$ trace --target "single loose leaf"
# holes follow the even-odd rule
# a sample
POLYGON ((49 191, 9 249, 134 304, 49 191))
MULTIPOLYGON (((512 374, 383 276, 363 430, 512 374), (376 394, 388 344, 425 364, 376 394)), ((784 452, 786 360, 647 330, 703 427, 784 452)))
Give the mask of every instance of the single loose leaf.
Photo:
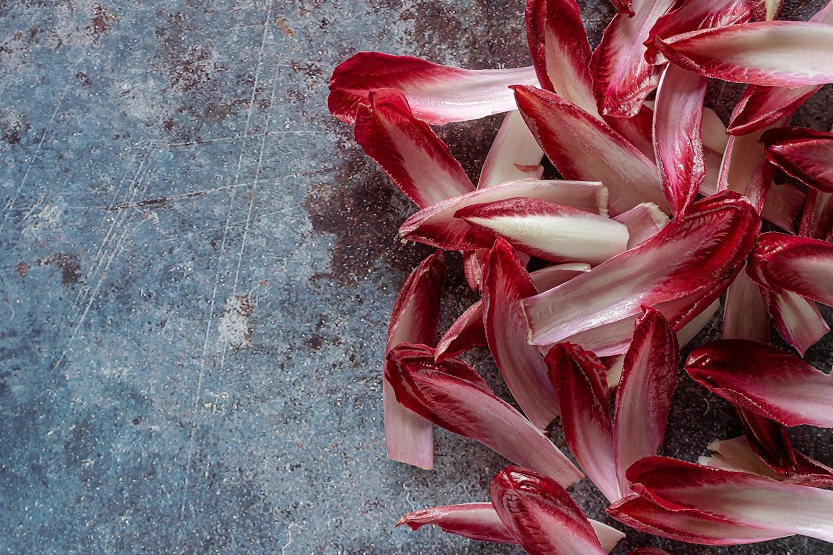
POLYGON ((654 202, 665 211, 670 210, 663 195, 655 164, 628 141, 605 124, 573 104, 552 93, 532 87, 518 86, 515 90, 518 106, 534 136, 556 168, 566 179, 595 180, 602 181, 609 190, 610 208, 613 215, 620 214, 643 202, 654 202))
POLYGON ((788 533, 781 533, 751 528, 726 521, 697 510, 670 510, 637 495, 631 495, 620 500, 607 508, 607 513, 613 518, 639 531, 684 542, 707 545, 733 545, 755 543, 792 535, 788 533))
POLYGON ((505 115, 503 122, 491 146, 486 159, 483 164, 477 187, 483 189, 507 182, 525 179, 540 179, 544 168, 540 164, 544 153, 530 132, 518 110, 512 110, 505 115))
POLYGON ((706 172, 702 137, 703 105, 706 91, 707 79, 673 65, 668 65, 663 72, 657 91, 653 127, 654 146, 664 194, 676 217, 682 217, 690 204, 694 202, 699 189, 706 176, 706 172))
POLYGON ((599 47, 594 51, 591 61, 591 69, 595 76, 594 91, 601 114, 617 117, 631 117, 638 112, 640 106, 647 96, 657 86, 658 74, 656 68, 645 60, 646 48, 644 44, 649 38, 651 30, 658 19, 673 7, 675 0, 633 0, 633 17, 619 12, 605 30, 599 47))
POLYGON ((472 205, 457 211, 454 215, 487 234, 498 234, 507 240, 518 250, 545 260, 560 262, 583 262, 591 264, 598 264, 626 250, 629 238, 628 227, 605 216, 537 199, 519 197, 482 204, 472 205))
POLYGON ((617 389, 614 422, 614 432, 616 471, 621 496, 631 493, 625 472, 635 462, 643 457, 657 455, 664 441, 666 425, 674 390, 676 386, 679 360, 679 347, 674 330, 657 310, 649 308, 636 322, 633 341, 625 357, 622 375, 617 389))
MULTIPOLYGON (((395 304, 389 326, 385 352, 386 356, 399 343, 423 343, 429 345, 435 343, 440 303, 440 296, 445 269, 444 255, 441 250, 425 259, 409 276, 402 288, 395 304)), ((385 436, 387 455, 390 459, 425 468, 433 468, 433 425, 397 402, 389 382, 384 378, 383 383, 383 397, 385 436)), ((385 358, 385 368, 390 362, 385 358)))
POLYGON ((527 330, 520 303, 523 298, 536 294, 537 290, 511 245, 499 237, 485 259, 482 287, 484 322, 485 332, 490 350, 501 373, 513 396, 532 423, 541 429, 546 429, 559 413, 555 391, 548 377, 547 368, 537 349, 526 342, 527 330))
POLYGON ((439 363, 435 363, 433 350, 424 346, 403 344, 393 349, 388 355, 389 364, 385 370, 385 374, 401 404, 447 430, 476 440, 510 460, 548 475, 566 487, 581 479, 583 475, 550 440, 515 409, 495 396, 487 384, 472 367, 457 359, 449 359, 439 363))
POLYGON ((821 489, 790 484, 752 474, 723 470, 662 457, 644 458, 629 469, 628 476, 643 497, 647 495, 656 503, 671 510, 685 509, 701 511, 717 518, 737 524, 775 533, 804 535, 833 542, 833 492, 821 489))
POLYGON ((749 203, 735 194, 728 192, 694 203, 686 219, 674 220, 649 240, 554 289, 524 300, 523 305, 530 329, 530 342, 537 345, 551 345, 584 331, 615 323, 640 314, 643 306, 654 306, 666 302, 679 302, 676 317, 668 319, 677 330, 701 311, 688 312, 686 307, 699 306, 701 310, 713 302, 729 284, 727 280, 735 274, 740 263, 751 248, 760 225, 759 219, 749 203))
POLYGON ((777 293, 783 290, 791 291, 807 298, 833 307, 833 244, 819 240, 770 232, 760 235, 750 256, 747 270, 752 278, 762 286, 777 293))
MULTIPOLYGON (((436 525, 445 532, 475 540, 511 544, 517 544, 518 542, 499 518, 494 506, 491 502, 486 502, 434 507, 407 513, 397 522, 397 526, 406 525, 414 531, 425 525, 436 525)), ((588 519, 604 550, 609 553, 624 536, 623 533, 605 524, 592 519, 588 519)))
POLYGON ((609 399, 610 395, 603 365, 594 354, 569 343, 558 343, 550 350, 545 359, 561 410, 561 423, 568 446, 582 469, 611 503, 621 497, 617 481, 614 451, 613 426, 610 414, 609 399))
POLYGON ((807 185, 822 192, 833 193, 833 133, 823 132, 802 128, 771 129, 761 136, 761 141, 764 146, 767 157, 769 161, 788 174, 798 179, 807 185))
POLYGON ((802 214, 799 231, 800 235, 825 241, 833 241, 833 193, 824 193, 813 190, 810 190, 802 214))
POLYGON ((515 110, 515 104, 508 86, 516 84, 538 85, 534 67, 503 69, 469 70, 443 66, 422 59, 406 56, 396 56, 375 52, 359 52, 337 66, 331 78, 328 105, 332 114, 346 123, 354 123, 357 107, 368 98, 369 90, 390 88, 399 90, 406 96, 415 116, 419 119, 433 125, 441 125, 451 122, 478 119, 493 114, 515 110))
POLYGON ((743 408, 787 426, 806 424, 822 427, 833 427, 833 411, 830 406, 833 395, 833 378, 808 364, 798 357, 768 345, 746 340, 721 340, 693 349, 684 368, 693 379, 714 393, 743 408))
POLYGON ((522 180, 493 186, 448 199, 415 213, 404 222, 399 230, 399 236, 406 240, 415 241, 450 250, 473 250, 479 248, 490 248, 494 240, 494 234, 482 232, 462 219, 454 217, 457 212, 469 206, 516 198, 538 199, 601 214, 607 214, 607 189, 599 182, 566 181, 552 180, 522 180))
POLYGON ((521 546, 531 555, 587 555, 605 553, 589 521, 563 487, 550 478, 526 468, 507 467, 493 478, 489 487, 489 495, 498 515, 521 546))
POLYGON ((833 59, 829 54, 833 46, 833 27, 824 23, 791 21, 766 21, 695 31, 657 41, 657 47, 670 62, 705 76, 727 81, 760 85, 790 87, 794 88, 833 82, 833 59))
POLYGON ((457 160, 453 157, 445 143, 437 137, 427 124, 414 117, 404 96, 398 91, 391 89, 371 91, 367 104, 361 104, 357 111, 355 137, 366 153, 378 163, 400 190, 420 208, 425 208, 446 199, 474 191, 474 187, 457 160))
POLYGON ((599 117, 593 92, 593 81, 589 65, 592 54, 576 0, 528 0, 526 10, 526 25, 529 48, 541 87, 575 104, 595 117, 599 117))

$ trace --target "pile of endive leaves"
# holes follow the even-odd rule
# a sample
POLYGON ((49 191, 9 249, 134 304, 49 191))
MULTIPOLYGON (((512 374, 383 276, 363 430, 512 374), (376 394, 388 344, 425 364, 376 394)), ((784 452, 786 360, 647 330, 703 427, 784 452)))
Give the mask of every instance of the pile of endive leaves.
MULTIPOLYGON (((797 534, 833 541, 833 470, 793 448, 786 429, 797 424, 833 428, 833 377, 801 358, 829 329, 816 303, 833 304, 833 134, 789 126, 793 113, 825 84, 833 82, 833 3, 827 4, 807 22, 779 21, 780 2, 769 0, 620 0, 598 48, 591 51, 576 0, 528 0, 524 19, 533 67, 485 70, 450 68, 417 58, 362 51, 345 61, 332 74, 329 108, 335 116, 354 127, 355 139, 417 208, 399 229, 400 238, 437 248, 407 279, 392 311, 384 364, 384 416, 388 457, 423 468, 433 467, 433 425, 481 442, 513 463, 493 477, 483 502, 434 507, 405 514, 399 523, 415 529, 427 524, 475 540, 518 544, 531 554, 598 554, 609 552, 630 528, 690 543, 716 545, 755 543, 797 534), (708 445, 713 455, 695 463, 660 456, 680 364, 692 379, 732 404, 745 435, 708 445), (506 115, 475 185, 431 127, 498 114, 506 115), (436 339, 446 250, 462 252, 467 283, 482 296, 436 339), (618 529, 587 519, 566 490, 586 475, 608 500, 607 514, 623 525, 618 529), (495 395, 477 371, 457 356, 485 344, 521 412, 495 395), (748 84, 726 125, 703 103, 710 79, 748 84), (718 311, 722 311, 722 339, 698 347, 682 362, 679 351, 718 311), (559 418, 575 466, 543 432, 559 418), (544 155, 564 179, 542 179, 544 155), (772 184, 777 169, 800 186, 772 184)), ((652 547, 631 553, 666 553, 652 547)))

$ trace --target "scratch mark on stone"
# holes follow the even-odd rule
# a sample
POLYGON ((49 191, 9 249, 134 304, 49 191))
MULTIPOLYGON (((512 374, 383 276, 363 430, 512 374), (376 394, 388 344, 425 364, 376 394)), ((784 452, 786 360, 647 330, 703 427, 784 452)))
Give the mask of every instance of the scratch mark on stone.
POLYGON ((48 134, 51 130, 63 100, 63 95, 59 100, 47 125, 41 136, 39 143, 19 184, 13 195, 7 204, 3 220, 0 224, 0 234, 2 234, 4 228, 14 207, 35 163, 39 156, 46 138, 48 134))
MULTIPOLYGON (((236 197, 237 186, 230 190, 229 200, 219 255, 209 306, 209 312, 204 337, 204 341, 192 406, 192 413, 198 409, 210 344, 222 268, 222 262, 227 246, 232 220, 232 212, 236 197)), ((243 135, 243 139, 235 173, 233 184, 239 184, 245 150, 255 106, 255 101, 259 84, 272 14, 272 5, 270 1, 263 25, 263 30, 258 58, 243 135)), ((196 424, 192 424, 189 434, 186 450, 182 498, 180 509, 180 525, 178 529, 177 538, 181 541, 182 532, 185 528, 185 512, 189 494, 191 466, 194 450, 196 424)))

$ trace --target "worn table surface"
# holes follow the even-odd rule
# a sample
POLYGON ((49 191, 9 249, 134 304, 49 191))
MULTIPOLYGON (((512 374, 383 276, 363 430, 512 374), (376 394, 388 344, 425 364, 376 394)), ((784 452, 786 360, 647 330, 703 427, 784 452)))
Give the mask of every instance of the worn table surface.
MULTIPOLYGON (((224 0, 216 1, 0 0, 0 471, 0 553, 353 553, 520 553, 518 548, 469 542, 426 529, 416 532, 392 528, 401 512, 432 505, 486 499, 486 484, 505 461, 475 443, 438 432, 436 471, 424 472, 385 460, 381 419, 380 364, 388 316, 401 283, 426 250, 398 242, 395 229, 412 208, 353 143, 350 128, 329 117, 325 105, 329 74, 337 63, 360 49, 419 55, 441 63, 476 68, 527 64, 520 0, 224 0)), ((732 437, 740 432, 725 404, 683 378, 671 417, 667 454, 694 461, 710 439, 732 437)), ((740 549, 705 549, 632 534, 616 550, 619 555, 638 545, 665 546, 678 553, 829 554, 828 544, 799 537, 740 549)), ((440 132, 474 177, 500 120, 448 126, 440 132)), ((451 256, 442 324, 446 326, 474 297, 463 284, 458 257, 451 256)), ((800 449, 833 464, 829 433, 802 428, 793 435, 800 449)), ((798 116, 799 123, 823 130, 831 125, 830 95, 814 99, 798 116)), ((613 10, 601 0, 583 7, 594 45, 613 10)), ((591 515, 603 519, 603 500, 586 481, 575 488, 575 496, 591 515)), ((714 86, 709 98, 725 119, 739 88, 714 86)), ((812 349, 808 359, 828 369, 831 340, 812 349)), ((787 2, 788 15, 806 18, 820 2, 787 2)), ((469 358, 497 383, 484 351, 469 358)))

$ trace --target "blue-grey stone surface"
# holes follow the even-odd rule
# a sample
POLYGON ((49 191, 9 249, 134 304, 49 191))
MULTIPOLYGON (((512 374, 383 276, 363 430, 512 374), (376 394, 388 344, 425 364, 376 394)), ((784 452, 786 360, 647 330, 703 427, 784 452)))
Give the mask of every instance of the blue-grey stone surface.
MULTIPOLYGON (((521 553, 519 548, 471 542, 426 529, 415 532, 392 527, 402 512, 437 504, 487 500, 486 485, 505 461, 473 442, 437 432, 436 469, 428 473, 385 460, 381 417, 380 364, 389 312, 403 279, 427 250, 398 242, 395 229, 413 209, 353 143, 349 127, 329 117, 325 104, 329 74, 337 63, 360 49, 423 56, 440 63, 476 68, 527 65, 521 1, 475 0, 124 0, 0 0, 0 516, 0 553, 165 553, 328 554, 521 553)), ((739 434, 727 405, 683 377, 671 416, 667 454, 694 461, 710 440, 739 434)), ((664 546, 678 554, 829 554, 830 545, 803 537, 728 549, 693 547, 631 533, 614 553, 642 545, 664 546)), ((476 176, 499 119, 439 130, 470 174, 476 176)), ((459 257, 451 255, 441 325, 446 326, 475 298, 463 284, 459 257)), ((793 433, 799 449, 833 465, 830 433, 807 428, 793 433)), ((798 122, 820 130, 833 124, 830 96, 822 94, 799 113, 798 122)), ((582 5, 594 45, 613 12, 607 1, 582 5)), ((604 519, 604 501, 586 481, 573 491, 589 515, 604 519)), ((709 100, 726 119, 739 87, 714 86, 709 100)), ((806 19, 822 2, 786 1, 787 16, 806 19)), ((468 357, 505 396, 484 350, 468 357)), ((807 359, 829 370, 831 340, 813 347, 807 359)), ((720 330, 716 321, 699 341, 720 330)))

